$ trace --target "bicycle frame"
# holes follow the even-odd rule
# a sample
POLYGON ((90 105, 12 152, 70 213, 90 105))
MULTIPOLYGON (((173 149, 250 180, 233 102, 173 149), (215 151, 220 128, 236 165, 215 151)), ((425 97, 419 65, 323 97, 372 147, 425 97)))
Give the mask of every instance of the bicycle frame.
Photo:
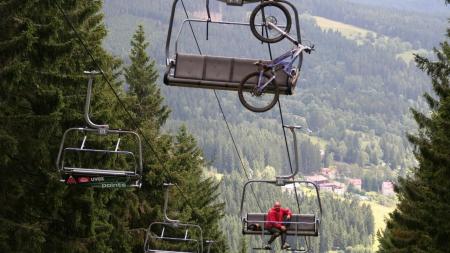
POLYGON ((305 49, 309 49, 310 48, 299 43, 294 48, 266 64, 266 65, 260 72, 257 88, 257 92, 262 93, 266 86, 276 78, 276 74, 275 73, 278 68, 282 68, 285 73, 290 77, 292 77, 292 70, 294 69, 293 65, 296 60, 299 56, 305 49), (270 69, 272 73, 272 77, 266 82, 262 85, 262 79, 263 73, 270 69), (289 60, 285 60, 289 58, 289 60))
POLYGON ((274 29, 285 36, 285 37, 296 45, 294 48, 269 62, 260 72, 257 88, 258 93, 261 94, 265 88, 270 82, 276 78, 275 72, 277 68, 282 66, 284 72, 290 77, 292 77, 293 64, 300 55, 304 50, 311 50, 311 48, 303 45, 296 40, 290 35, 279 28, 274 24, 270 22, 266 22, 270 29, 274 29), (272 73, 272 77, 266 82, 262 86, 261 82, 263 74, 267 69, 271 69, 272 73), (285 60, 290 57, 290 60, 285 60))

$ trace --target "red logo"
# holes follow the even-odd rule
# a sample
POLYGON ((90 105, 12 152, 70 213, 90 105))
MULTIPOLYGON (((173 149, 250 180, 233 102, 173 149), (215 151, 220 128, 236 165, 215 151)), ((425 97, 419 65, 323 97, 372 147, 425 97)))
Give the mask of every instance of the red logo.
POLYGON ((68 184, 76 184, 77 183, 75 179, 71 176, 66 180, 67 185, 68 184))
POLYGON ((90 181, 89 177, 80 177, 77 179, 78 183, 86 183, 90 182, 90 181))

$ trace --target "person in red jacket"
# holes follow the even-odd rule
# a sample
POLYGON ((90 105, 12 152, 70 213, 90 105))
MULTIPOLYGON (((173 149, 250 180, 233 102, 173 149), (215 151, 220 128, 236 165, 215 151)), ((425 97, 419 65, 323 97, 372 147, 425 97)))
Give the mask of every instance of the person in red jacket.
POLYGON ((288 208, 281 208, 281 205, 279 201, 276 201, 273 207, 269 209, 266 220, 265 225, 265 229, 269 231, 271 235, 267 245, 265 245, 264 249, 271 249, 271 244, 277 237, 281 235, 282 249, 287 249, 291 247, 286 242, 286 233, 288 226, 289 228, 289 223, 284 223, 290 221, 292 214, 291 210, 288 208))

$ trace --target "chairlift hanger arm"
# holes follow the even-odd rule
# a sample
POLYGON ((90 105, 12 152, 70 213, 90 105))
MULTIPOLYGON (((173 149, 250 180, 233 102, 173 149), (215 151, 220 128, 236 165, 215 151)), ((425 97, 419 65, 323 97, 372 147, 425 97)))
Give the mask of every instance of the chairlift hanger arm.
POLYGON ((99 129, 99 131, 103 130, 102 132, 107 130, 109 127, 107 124, 103 125, 96 124, 92 122, 89 116, 90 106, 91 101, 92 89, 93 80, 94 76, 100 73, 101 72, 93 71, 84 71, 84 75, 85 74, 89 77, 87 91, 85 106, 85 111, 84 115, 86 123, 91 127, 97 129, 99 129))
POLYGON ((167 223, 171 223, 175 225, 176 225, 180 222, 179 220, 175 220, 168 218, 167 213, 168 206, 169 192, 170 187, 174 185, 175 184, 169 183, 164 183, 163 186, 165 187, 164 204, 164 221, 169 222, 167 223))

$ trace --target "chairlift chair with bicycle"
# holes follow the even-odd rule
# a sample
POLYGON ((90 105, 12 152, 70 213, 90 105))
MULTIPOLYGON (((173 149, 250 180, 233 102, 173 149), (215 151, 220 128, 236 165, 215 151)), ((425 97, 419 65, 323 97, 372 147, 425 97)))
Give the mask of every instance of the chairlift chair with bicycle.
POLYGON ((69 128, 64 132, 56 161, 56 165, 61 175, 61 181, 68 185, 85 186, 100 188, 112 188, 141 187, 142 169, 143 171, 142 158, 142 148, 141 139, 137 132, 117 129, 110 129, 108 125, 99 125, 92 122, 89 116, 90 105, 91 101, 93 77, 99 72, 86 72, 89 78, 85 106, 84 117, 88 126, 69 128))
POLYGON ((174 86, 209 89, 238 91, 240 100, 247 109, 256 112, 262 112, 270 110, 277 102, 279 94, 289 95, 293 94, 303 61, 303 52, 310 52, 313 48, 301 44, 300 29, 297 10, 294 5, 285 0, 273 1, 264 1, 254 9, 250 18, 250 22, 214 21, 210 19, 209 0, 206 0, 207 19, 185 19, 182 23, 179 31, 175 38, 174 55, 170 54, 172 33, 176 8, 179 0, 174 0, 173 4, 166 42, 166 61, 167 67, 164 77, 164 84, 174 86), (210 24, 238 26, 248 26, 255 36, 263 42, 273 43, 279 41, 285 37, 292 41, 295 47, 274 60, 249 59, 236 57, 228 57, 197 54, 190 54, 179 52, 178 43, 184 26, 194 23, 202 23, 207 25, 206 39, 208 39, 208 30, 210 24), (295 17, 296 39, 289 34, 291 26, 291 15, 285 5, 290 8, 295 17), (279 19, 275 16, 283 16, 279 19))
MULTIPOLYGON (((243 235, 247 235, 260 236, 262 243, 266 235, 270 235, 270 232, 264 228, 265 226, 267 213, 261 213, 261 209, 259 212, 244 210, 244 203, 246 203, 247 188, 257 184, 266 186, 270 185, 279 186, 279 187, 284 186, 293 185, 294 187, 302 185, 313 187, 316 196, 317 208, 314 213, 305 214, 301 213, 293 214, 289 222, 289 226, 285 234, 289 237, 295 237, 296 241, 296 245, 300 245, 299 241, 302 236, 305 240, 306 247, 296 247, 289 249, 289 251, 300 252, 311 252, 310 242, 307 238, 319 236, 319 230, 322 217, 322 207, 320 197, 319 188, 314 182, 302 180, 294 180, 295 175, 298 173, 299 168, 298 161, 297 141, 295 131, 295 129, 302 128, 297 126, 282 126, 289 129, 290 129, 293 135, 293 141, 295 156, 295 171, 289 175, 283 175, 277 176, 275 180, 250 180, 244 184, 240 209, 240 213, 242 225, 242 231, 243 235)), ((266 250, 265 247, 257 247, 253 250, 266 250)))

